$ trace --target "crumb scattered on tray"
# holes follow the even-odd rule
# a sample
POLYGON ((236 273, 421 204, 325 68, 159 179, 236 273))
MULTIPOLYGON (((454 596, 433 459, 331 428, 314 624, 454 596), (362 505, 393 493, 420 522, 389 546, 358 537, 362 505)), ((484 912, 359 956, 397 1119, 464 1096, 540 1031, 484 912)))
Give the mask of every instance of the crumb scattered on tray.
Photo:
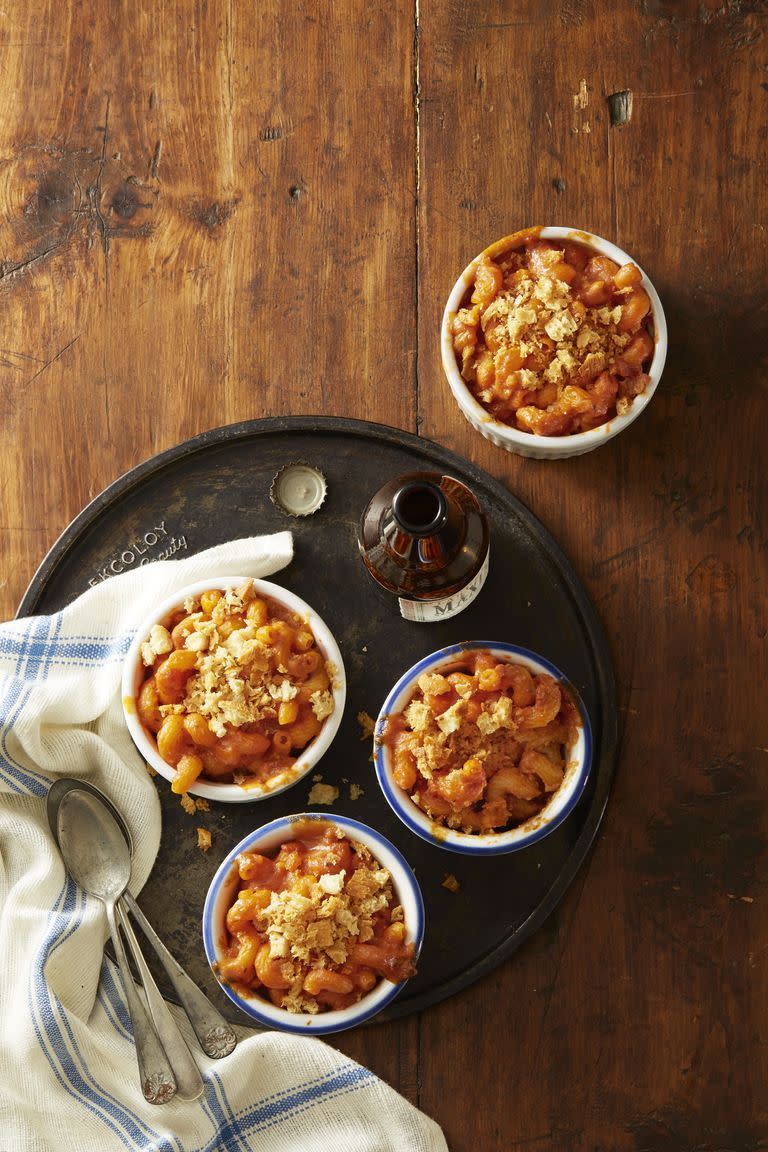
POLYGON ((197 837, 198 847, 201 851, 206 852, 210 849, 212 841, 211 832, 199 826, 197 829, 197 837))
POLYGON ((210 807, 209 803, 206 799, 193 797, 188 793, 183 793, 180 797, 180 802, 183 809, 188 815, 193 815, 199 811, 209 811, 210 807))
POLYGON ((460 884, 456 877, 452 874, 448 872, 445 876, 442 882, 443 887, 454 893, 458 892, 460 888, 460 884))
POLYGON ((357 714, 357 720, 361 728, 360 740, 368 740, 373 738, 375 730, 375 721, 366 711, 362 711, 357 714))
POLYGON ((312 776, 313 783, 314 782, 320 782, 324 779, 323 778, 322 774, 318 773, 312 776))
POLYGON ((318 782, 314 784, 308 795, 308 803, 312 805, 331 805, 338 798, 339 792, 338 788, 328 784, 318 782))
POLYGON ((349 793, 350 799, 354 801, 360 798, 364 793, 364 789, 359 785, 353 782, 349 786, 349 793))
POLYGON ((157 772, 149 763, 145 762, 145 767, 150 777, 155 777, 159 774, 157 772))

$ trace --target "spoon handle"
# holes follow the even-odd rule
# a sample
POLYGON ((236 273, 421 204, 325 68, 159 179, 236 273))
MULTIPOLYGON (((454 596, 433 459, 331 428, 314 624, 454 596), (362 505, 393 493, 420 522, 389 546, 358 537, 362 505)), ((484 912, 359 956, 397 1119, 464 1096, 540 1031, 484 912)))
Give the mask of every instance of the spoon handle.
POLYGON ((174 1074, 177 1086, 177 1098, 190 1101, 200 1097, 204 1090, 203 1080, 187 1045, 166 1003, 161 994, 149 969, 126 913, 118 901, 117 907, 118 919, 139 974, 151 1017, 174 1074))
POLYGON ((204 1052, 211 1058, 219 1058, 229 1055, 236 1046, 236 1034, 205 994, 193 981, 165 946, 130 893, 127 889, 121 898, 127 905, 149 942, 155 950, 185 1010, 204 1052))
POLYGON ((131 976, 125 951, 118 928, 114 903, 105 901, 111 936, 126 997, 133 1030, 142 1091, 146 1100, 153 1104, 165 1104, 176 1094, 176 1082, 167 1058, 153 1025, 139 996, 131 976))

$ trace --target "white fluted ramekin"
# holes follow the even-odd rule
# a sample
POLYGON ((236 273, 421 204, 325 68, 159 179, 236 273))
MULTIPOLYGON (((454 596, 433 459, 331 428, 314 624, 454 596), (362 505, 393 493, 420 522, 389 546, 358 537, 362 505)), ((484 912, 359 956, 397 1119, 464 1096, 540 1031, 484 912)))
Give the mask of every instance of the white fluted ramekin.
MULTIPOLYGON (((293 766, 274 777, 261 787, 201 779, 195 782, 187 791, 205 799, 233 803, 247 803, 267 799, 293 786, 310 772, 329 748, 341 722, 346 696, 346 676, 339 648, 327 625, 307 603, 290 591, 266 580, 254 579, 250 581, 257 594, 270 598, 306 620, 315 637, 318 648, 331 667, 331 689, 335 709, 325 720, 319 733, 301 752, 293 766)), ((196 597, 209 590, 225 591, 242 586, 250 577, 222 577, 212 576, 181 589, 165 599, 139 625, 125 660, 122 684, 122 699, 124 718, 139 753, 158 774, 172 783, 177 771, 160 756, 154 734, 147 730, 138 718, 137 697, 142 683, 144 670, 140 652, 141 644, 147 640, 151 627, 165 619, 189 597, 196 597)))
POLYGON ((468 289, 473 283, 478 262, 484 254, 495 257, 522 245, 537 230, 527 229, 498 240, 473 259, 457 280, 448 298, 441 325, 441 356, 444 372, 456 402, 469 423, 488 440, 507 451, 535 459, 561 459, 587 453, 606 443, 633 423, 649 404, 660 381, 667 354, 667 325, 661 301, 651 281, 633 257, 602 237, 572 228, 552 226, 538 230, 538 238, 545 240, 568 240, 588 246, 598 255, 606 256, 620 265, 632 262, 642 273, 642 286, 650 297, 655 345, 655 350, 648 372, 650 382, 642 394, 634 398, 628 411, 589 431, 563 436, 541 436, 520 431, 494 419, 474 396, 461 375, 453 346, 451 325, 468 289))

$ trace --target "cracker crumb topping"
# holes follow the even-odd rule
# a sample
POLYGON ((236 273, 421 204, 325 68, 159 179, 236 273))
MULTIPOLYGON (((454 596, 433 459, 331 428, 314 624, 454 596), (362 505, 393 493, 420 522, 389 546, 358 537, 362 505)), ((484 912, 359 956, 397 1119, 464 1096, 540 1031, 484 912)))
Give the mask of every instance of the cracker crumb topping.
MULTIPOLYGON (((291 889, 272 893, 269 904, 255 915, 254 924, 268 938, 271 957, 296 962, 292 983, 283 1000, 283 1006, 293 1012, 316 1013, 319 1008, 317 1001, 303 990, 303 977, 298 966, 329 967, 347 962, 349 944, 369 941, 374 937, 373 917, 392 904, 393 893, 389 871, 365 862, 348 875, 344 869, 335 874, 324 874, 300 893, 291 889)), ((392 920, 402 919, 402 910, 398 905, 396 918, 393 910, 392 920)))
POLYGON ((629 343, 629 336, 616 330, 622 315, 622 306, 585 310, 571 292, 569 285, 553 276, 544 274, 534 278, 524 269, 519 269, 512 288, 504 289, 480 315, 480 323, 487 341, 497 348, 521 346, 527 355, 550 346, 545 337, 556 344, 555 357, 547 370, 539 371, 523 368, 512 374, 512 381, 527 390, 537 390, 546 383, 559 379, 565 367, 571 373, 580 367, 590 379, 594 363, 582 354, 588 347, 596 355, 600 353, 604 362, 629 343), (589 322, 581 333, 588 317, 589 322))
POLYGON ((310 698, 312 709, 317 719, 321 721, 331 714, 334 708, 333 698, 329 690, 321 690, 313 693, 310 698))
POLYGON ((192 796, 188 793, 183 793, 180 797, 180 802, 183 809, 188 815, 194 815, 199 811, 209 811, 210 807, 209 803, 206 799, 192 796))
MULTIPOLYGON (((298 694, 298 687, 289 678, 285 667, 277 665, 282 677, 277 683, 270 665, 270 647, 264 637, 264 630, 250 621, 226 634, 222 627, 232 614, 245 609, 253 594, 250 581, 238 588, 228 590, 216 604, 208 620, 201 613, 191 614, 196 626, 185 639, 184 647, 199 654, 194 674, 187 681, 184 699, 179 704, 164 704, 160 706, 161 715, 197 713, 204 716, 216 737, 224 737, 229 727, 237 728, 275 718, 279 703, 292 701, 298 694)), ((325 690, 314 693, 311 699, 312 709, 318 720, 323 720, 334 712, 333 693, 325 690)), ((170 651, 173 645, 170 633, 161 626, 154 626, 147 643, 152 647, 152 664, 158 653, 158 646, 170 645, 163 651, 170 651)))
POLYGON ((150 630, 148 639, 141 644, 140 651, 142 662, 146 667, 151 667, 159 656, 169 653, 173 648, 173 642, 169 631, 162 624, 154 624, 150 630))

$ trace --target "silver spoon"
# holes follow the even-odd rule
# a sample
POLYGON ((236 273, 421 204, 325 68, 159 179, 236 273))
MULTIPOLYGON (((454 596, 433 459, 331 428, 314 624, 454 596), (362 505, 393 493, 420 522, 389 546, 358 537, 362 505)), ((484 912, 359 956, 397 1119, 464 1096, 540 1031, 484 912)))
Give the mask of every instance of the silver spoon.
MULTIPOLYGON (((204 1052, 211 1058, 218 1059, 229 1055, 235 1048, 237 1041, 236 1033, 202 990, 195 983, 163 943, 127 888, 118 901, 120 906, 126 905, 159 958, 186 1014, 204 1052)), ((121 814, 106 796, 91 784, 71 778, 62 778, 53 784, 48 795, 48 818, 55 837, 58 807, 63 796, 74 788, 86 791, 100 800, 116 820, 130 849, 132 845, 130 833, 121 814)))
POLYGON ((101 900, 105 906, 112 940, 126 996, 133 1029, 142 1093, 151 1104, 164 1104, 175 1095, 177 1086, 171 1065, 132 980, 116 917, 116 902, 125 890, 130 877, 130 852, 119 824, 91 790, 80 787, 69 787, 48 798, 49 821, 52 815, 52 802, 56 805, 54 831, 67 870, 83 890, 101 900))

